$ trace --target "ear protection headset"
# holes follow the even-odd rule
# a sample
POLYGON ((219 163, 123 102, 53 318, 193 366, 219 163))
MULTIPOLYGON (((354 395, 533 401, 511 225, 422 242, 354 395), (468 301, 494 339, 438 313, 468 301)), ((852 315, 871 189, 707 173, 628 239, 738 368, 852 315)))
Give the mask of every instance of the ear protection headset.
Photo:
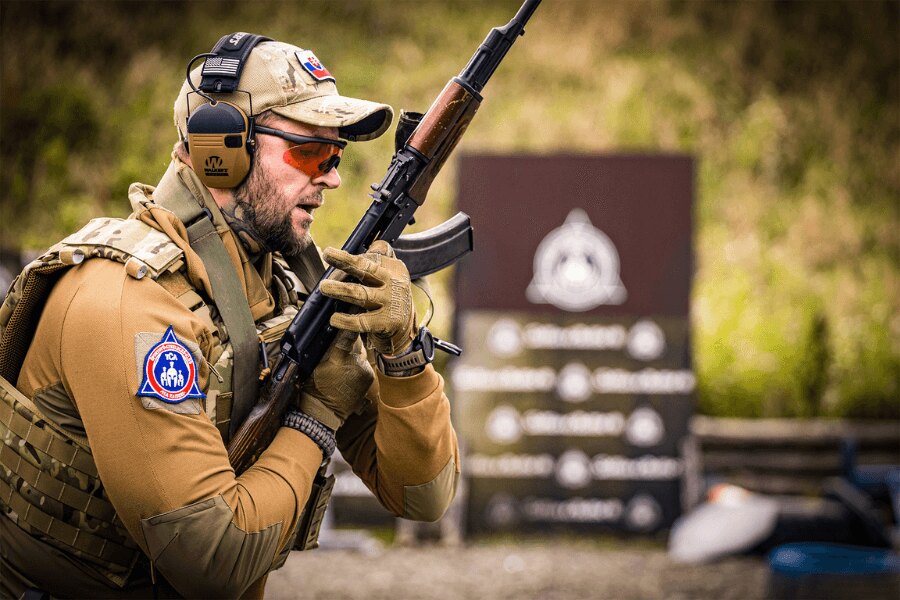
POLYGON ((187 65, 187 81, 193 91, 188 93, 186 100, 188 104, 187 138, 183 143, 191 158, 195 172, 203 184, 211 188, 232 188, 238 186, 247 176, 251 167, 251 160, 255 145, 252 99, 249 93, 238 89, 239 80, 247 59, 255 45, 272 38, 241 32, 236 32, 222 37, 209 53, 197 55, 187 65), (227 93, 245 92, 250 100, 250 116, 235 104, 216 100, 208 94, 227 93), (199 58, 207 58, 201 71, 202 79, 198 89, 190 78, 191 67, 199 58), (190 97, 194 92, 209 101, 190 113, 190 97))

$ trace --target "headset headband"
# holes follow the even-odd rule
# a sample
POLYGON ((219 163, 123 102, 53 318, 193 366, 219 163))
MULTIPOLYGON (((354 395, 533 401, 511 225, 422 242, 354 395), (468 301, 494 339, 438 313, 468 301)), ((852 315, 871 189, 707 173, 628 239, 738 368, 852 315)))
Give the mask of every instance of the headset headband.
POLYGON ((254 47, 260 42, 271 40, 271 38, 244 32, 235 32, 222 37, 213 48, 210 54, 214 55, 205 61, 201 71, 202 78, 199 88, 202 92, 223 93, 231 93, 236 91, 247 58, 254 47))

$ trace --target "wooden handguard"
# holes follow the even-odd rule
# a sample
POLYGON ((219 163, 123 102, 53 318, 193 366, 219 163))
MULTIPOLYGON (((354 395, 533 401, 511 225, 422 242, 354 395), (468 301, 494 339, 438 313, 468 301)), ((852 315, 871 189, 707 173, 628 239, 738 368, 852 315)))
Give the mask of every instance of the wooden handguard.
POLYGON ((427 167, 419 176, 415 184, 408 192, 408 196, 418 204, 422 204, 433 181, 464 133, 480 105, 481 98, 473 94, 454 79, 449 81, 430 107, 422 121, 408 140, 407 145, 421 153, 428 161, 427 167))

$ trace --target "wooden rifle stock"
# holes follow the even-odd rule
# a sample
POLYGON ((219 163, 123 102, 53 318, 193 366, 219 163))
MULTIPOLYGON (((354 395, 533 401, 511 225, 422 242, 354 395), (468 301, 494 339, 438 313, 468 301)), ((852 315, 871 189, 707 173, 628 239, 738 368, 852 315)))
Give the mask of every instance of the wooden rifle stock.
POLYGON ((289 403, 297 394, 296 388, 297 384, 297 364, 288 357, 282 355, 278 360, 286 363, 283 378, 268 377, 259 401, 253 408, 230 441, 227 448, 229 461, 239 475, 254 463, 275 437, 289 403))

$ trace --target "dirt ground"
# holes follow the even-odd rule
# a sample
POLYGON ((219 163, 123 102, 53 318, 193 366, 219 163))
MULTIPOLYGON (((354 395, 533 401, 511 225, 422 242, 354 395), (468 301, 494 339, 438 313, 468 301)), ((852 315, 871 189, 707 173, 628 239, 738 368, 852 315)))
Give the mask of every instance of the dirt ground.
POLYGON ((400 600, 407 599, 440 600, 486 599, 509 600, 531 599, 552 600, 611 599, 623 600, 682 599, 749 600, 770 597, 768 568, 763 558, 734 558, 711 565, 689 566, 675 564, 667 558, 664 548, 626 542, 617 543, 570 540, 554 540, 550 542, 522 541, 478 542, 456 547, 427 544, 414 547, 387 546, 373 542, 362 550, 320 550, 293 554, 283 568, 270 576, 266 597, 273 599, 321 599, 400 600))

